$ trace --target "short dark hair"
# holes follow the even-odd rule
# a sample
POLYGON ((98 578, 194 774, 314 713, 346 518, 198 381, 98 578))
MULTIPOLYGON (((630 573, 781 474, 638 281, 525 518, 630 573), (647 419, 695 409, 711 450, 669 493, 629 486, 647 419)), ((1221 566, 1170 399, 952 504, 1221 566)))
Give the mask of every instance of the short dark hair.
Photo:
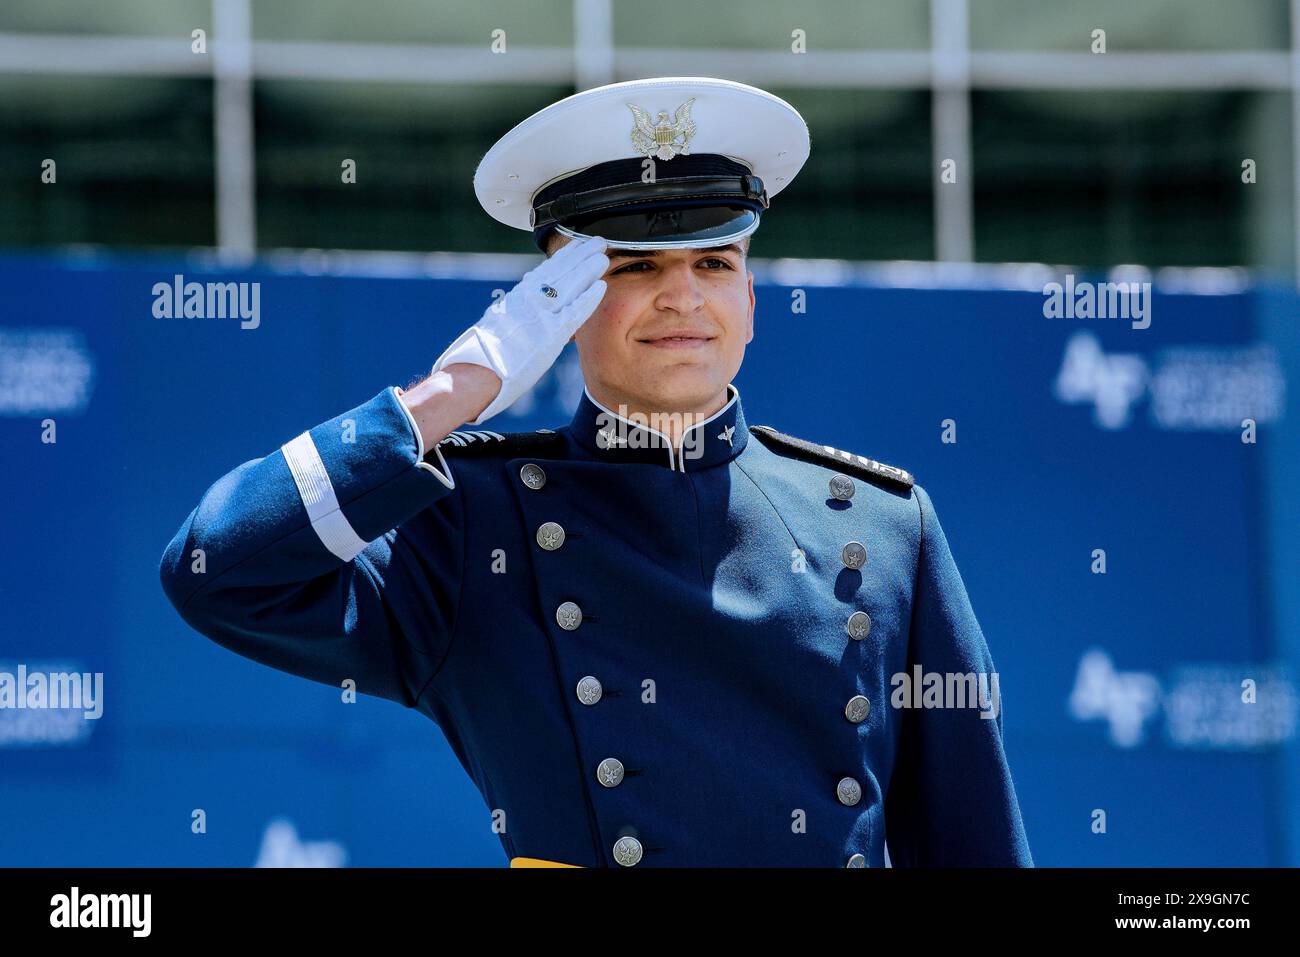
MULTIPOLYGON (((552 231, 546 239, 546 255, 548 258, 554 254, 556 246, 556 239, 562 235, 557 231, 552 231)), ((753 234, 752 233, 742 238, 739 242, 741 246, 745 256, 747 256, 750 248, 750 242, 753 234)))

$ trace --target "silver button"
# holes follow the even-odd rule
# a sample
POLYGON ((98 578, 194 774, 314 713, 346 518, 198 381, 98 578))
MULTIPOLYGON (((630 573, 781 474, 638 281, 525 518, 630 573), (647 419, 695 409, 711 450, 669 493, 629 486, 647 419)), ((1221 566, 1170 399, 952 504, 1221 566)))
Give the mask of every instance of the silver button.
POLYGON ((622 837, 613 845, 613 855, 616 862, 623 866, 632 867, 641 860, 643 852, 641 843, 635 837, 622 837))
POLYGON ((561 628, 567 631, 572 631, 577 629, 581 623, 583 615, 581 609, 575 602, 565 601, 556 609, 556 621, 561 628))
POLYGON ((554 522, 545 522, 538 529, 536 535, 537 544, 544 550, 553 551, 561 547, 565 539, 565 532, 562 526, 554 522))
POLYGON ((852 498, 855 492, 855 484, 851 478, 843 474, 836 474, 830 480, 829 485, 831 496, 838 500, 846 501, 852 498))
POLYGON ((578 682, 576 690, 578 700, 585 705, 593 705, 601 699, 603 692, 600 682, 594 676, 586 676, 578 682))
POLYGON ((604 787, 613 788, 620 784, 624 776, 624 765, 616 758, 606 758, 599 763, 597 770, 597 779, 604 787))
POLYGON ((837 783, 837 797, 844 806, 853 806, 860 802, 862 792, 860 784, 853 777, 844 777, 837 783))
POLYGON ((856 695, 849 700, 846 705, 844 711, 846 718, 855 724, 860 723, 868 716, 870 709, 870 704, 869 699, 861 695, 856 695))
POLYGON ((855 640, 862 640, 868 635, 872 624, 870 617, 866 612, 856 611, 847 619, 846 630, 849 636, 855 640))
POLYGON ((848 860, 845 866, 848 868, 866 868, 866 860, 864 855, 860 853, 854 853, 848 860))
POLYGON ((541 489, 546 484, 546 475, 543 469, 539 466, 533 463, 528 463, 523 466, 520 471, 520 477, 525 486, 533 490, 541 489))
POLYGON ((841 553, 842 563, 849 569, 859 569, 866 563, 867 555, 865 547, 859 542, 851 541, 844 546, 841 553))

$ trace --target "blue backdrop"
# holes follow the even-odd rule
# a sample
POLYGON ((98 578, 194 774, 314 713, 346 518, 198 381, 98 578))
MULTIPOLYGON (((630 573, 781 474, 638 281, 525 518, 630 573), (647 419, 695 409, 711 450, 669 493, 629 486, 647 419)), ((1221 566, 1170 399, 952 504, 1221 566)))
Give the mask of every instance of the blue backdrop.
MULTIPOLYGON (((756 335, 737 381, 750 420, 910 469, 931 493, 999 669, 1010 759, 1035 860, 1042 865, 1300 865, 1300 755, 1296 739, 1300 617, 1300 516, 1295 493, 1300 444, 1285 385, 1300 381, 1295 293, 1271 288, 1156 289, 1146 330, 1120 319, 1046 318, 1041 288, 907 288, 904 282, 850 281, 835 285, 759 283, 756 335), (1243 441, 1244 418, 1255 419, 1255 442, 1243 441)), ((102 672, 103 715, 0 708, 0 865, 506 865, 487 809, 433 723, 392 703, 367 698, 342 709, 336 691, 246 662, 189 630, 166 602, 156 576, 161 550, 209 484, 225 472, 393 384, 408 384, 511 278, 490 281, 309 275, 259 268, 215 271, 188 260, 0 258, 0 670, 102 672), (260 282, 260 324, 246 330, 237 319, 156 318, 153 286, 185 279, 260 282), (191 828, 199 808, 207 830, 191 828)), ((524 404, 488 427, 527 430, 567 422, 581 383, 572 347, 524 404)))

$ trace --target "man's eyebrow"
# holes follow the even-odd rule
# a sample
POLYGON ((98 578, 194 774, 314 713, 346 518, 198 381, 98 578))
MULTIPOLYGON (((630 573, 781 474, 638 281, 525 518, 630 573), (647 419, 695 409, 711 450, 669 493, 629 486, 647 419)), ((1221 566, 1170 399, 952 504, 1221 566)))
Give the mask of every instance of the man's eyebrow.
MULTIPOLYGON (((660 256, 660 249, 648 249, 640 250, 636 249, 608 248, 606 254, 610 260, 625 258, 654 258, 660 256)), ((713 254, 730 251, 739 254, 743 252, 738 244, 733 243, 716 247, 691 247, 689 251, 704 254, 713 254)))

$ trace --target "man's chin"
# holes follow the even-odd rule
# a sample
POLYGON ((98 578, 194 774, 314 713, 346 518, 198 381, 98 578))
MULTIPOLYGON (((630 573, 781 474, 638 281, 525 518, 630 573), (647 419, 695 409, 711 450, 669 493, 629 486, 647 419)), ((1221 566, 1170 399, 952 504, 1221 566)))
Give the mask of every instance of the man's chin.
POLYGON ((706 367, 687 369, 679 367, 666 370, 646 384, 642 398, 647 408, 675 411, 696 410, 716 401, 718 394, 726 390, 726 381, 720 381, 716 370, 706 367))

